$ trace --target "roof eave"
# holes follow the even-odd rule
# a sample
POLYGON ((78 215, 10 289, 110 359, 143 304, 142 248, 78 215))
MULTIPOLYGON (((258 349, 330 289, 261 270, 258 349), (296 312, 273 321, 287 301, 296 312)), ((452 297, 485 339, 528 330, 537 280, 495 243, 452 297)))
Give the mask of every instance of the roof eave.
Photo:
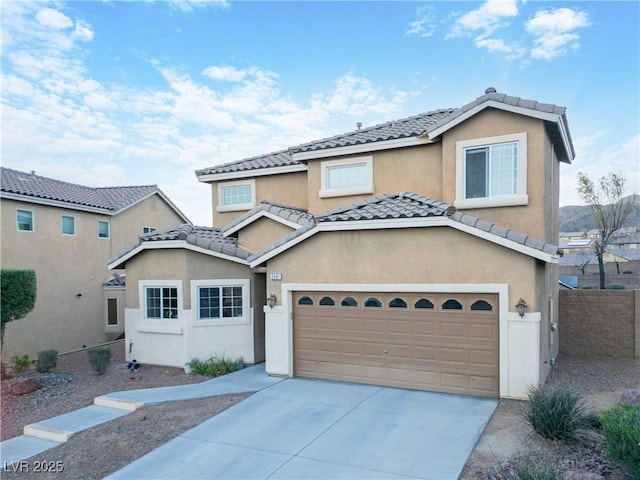
POLYGON ((482 111, 488 108, 493 108, 521 115, 535 118, 552 123, 557 126, 567 157, 560 160, 566 163, 571 163, 575 156, 573 146, 563 120, 563 114, 532 109, 516 105, 507 104, 494 100, 487 100, 487 101, 473 107, 455 118, 436 127, 428 131, 429 138, 433 140, 482 111))
POLYGON ((423 134, 422 135, 399 139, 387 140, 340 147, 325 148, 316 150, 292 153, 293 159, 300 162, 306 162, 310 160, 372 152, 391 149, 426 145, 435 142, 423 134))
POLYGON ((307 171, 307 166, 303 164, 298 164, 296 165, 291 165, 271 167, 267 167, 256 169, 250 169, 232 172, 228 172, 215 174, 209 174, 203 173, 199 175, 197 170, 196 172, 197 180, 203 183, 210 183, 229 180, 251 178, 261 176, 274 175, 301 172, 307 171))

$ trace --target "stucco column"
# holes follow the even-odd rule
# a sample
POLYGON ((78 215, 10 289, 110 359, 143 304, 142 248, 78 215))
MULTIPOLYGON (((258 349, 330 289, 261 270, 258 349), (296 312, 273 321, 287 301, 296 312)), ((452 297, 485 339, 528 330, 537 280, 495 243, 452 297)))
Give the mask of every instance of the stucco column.
POLYGON ((289 344, 289 329, 287 320, 283 306, 275 306, 271 308, 264 306, 265 320, 265 365, 266 373, 270 375, 285 376, 289 376, 290 354, 288 346, 289 344))

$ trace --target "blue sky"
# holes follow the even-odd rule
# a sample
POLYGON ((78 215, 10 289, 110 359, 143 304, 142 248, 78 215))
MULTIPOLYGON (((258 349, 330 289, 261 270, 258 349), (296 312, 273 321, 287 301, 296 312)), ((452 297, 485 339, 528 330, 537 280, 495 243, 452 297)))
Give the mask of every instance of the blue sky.
POLYGON ((577 172, 585 172, 594 179, 621 169, 627 176, 628 193, 640 192, 640 2, 572 2, 503 0, 482 2, 372 2, 80 1, 4 1, 0 4, 2 39, 2 165, 89 186, 156 184, 197 224, 211 225, 210 187, 198 183, 193 170, 277 150, 354 129, 357 121, 367 126, 440 108, 459 107, 479 97, 489 85, 509 95, 565 106, 577 155, 573 165, 561 165, 561 205, 581 203, 576 194, 577 172))

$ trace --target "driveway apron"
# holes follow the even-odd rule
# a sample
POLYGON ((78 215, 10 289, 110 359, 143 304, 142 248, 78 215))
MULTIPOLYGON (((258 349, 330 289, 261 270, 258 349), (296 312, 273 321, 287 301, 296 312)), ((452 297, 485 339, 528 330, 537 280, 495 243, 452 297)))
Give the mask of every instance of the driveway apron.
POLYGON ((335 479, 419 478, 428 479, 457 479, 497 405, 497 400, 338 382, 291 378, 264 389, 176 438, 108 477, 112 479, 205 479, 300 479, 304 478, 335 479))

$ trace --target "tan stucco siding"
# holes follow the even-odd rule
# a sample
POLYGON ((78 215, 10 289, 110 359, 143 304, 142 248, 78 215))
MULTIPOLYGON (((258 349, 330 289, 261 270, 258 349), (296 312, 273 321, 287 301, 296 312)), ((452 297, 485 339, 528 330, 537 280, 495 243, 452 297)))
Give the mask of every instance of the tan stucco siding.
POLYGON ((265 218, 260 218, 238 232, 238 241, 239 245, 248 250, 254 252, 260 251, 268 245, 294 231, 294 229, 276 221, 265 218))
POLYGON ((140 308, 138 287, 141 280, 153 280, 182 281, 183 290, 182 295, 184 309, 191 309, 190 288, 190 282, 194 280, 215 279, 251 279, 252 274, 247 266, 203 254, 182 249, 145 250, 127 262, 127 285, 126 308, 140 308))
POLYGON ((104 297, 101 285, 111 274, 105 265, 112 249, 109 239, 98 238, 97 220, 109 220, 106 216, 96 214, 8 200, 1 200, 2 231, 1 254, 2 268, 32 269, 36 272, 38 293, 34 310, 25 317, 7 325, 4 352, 8 356, 25 354, 35 357, 40 350, 54 348, 62 352, 105 341, 104 297), (19 232, 16 228, 16 208, 33 211, 34 232, 19 232), (63 235, 61 229, 61 215, 75 216, 76 235, 63 235))
MULTIPOLYGON (((285 174, 260 176, 256 177, 247 177, 247 180, 255 180, 256 198, 256 205, 265 200, 290 206, 307 209, 307 179, 306 172, 296 172, 285 174)), ((218 203, 218 185, 226 183, 224 181, 211 183, 213 214, 213 227, 222 227, 230 223, 248 211, 244 210, 222 212, 217 211, 218 203)))
POLYGON ((538 239, 547 239, 545 206, 549 205, 546 196, 551 193, 547 184, 550 172, 546 164, 550 162, 549 153, 549 141, 542 121, 512 113, 495 110, 485 110, 475 116, 473 120, 465 122, 445 133, 442 140, 443 162, 443 201, 453 204, 456 199, 456 142, 526 132, 527 136, 527 192, 530 203, 526 206, 518 206, 472 209, 465 209, 466 213, 531 236, 538 239))
POLYGON ((438 143, 422 146, 375 152, 368 154, 331 158, 331 161, 335 160, 373 156, 373 179, 374 189, 373 193, 364 195, 356 195, 322 198, 318 195, 321 188, 321 172, 323 159, 308 161, 308 197, 309 211, 313 213, 320 213, 340 207, 348 205, 387 193, 404 192, 410 192, 420 194, 435 199, 440 199, 442 195, 442 187, 441 178, 442 174, 441 149, 438 143))
POLYGON ((154 227, 159 230, 186 223, 159 195, 154 194, 115 216, 111 218, 111 237, 112 249, 111 256, 114 256, 137 241, 138 235, 142 233, 142 226, 154 227))
MULTIPOLYGON (((444 227, 396 229, 320 233, 268 262, 268 273, 283 273, 282 283, 330 283, 385 284, 419 283, 432 284, 482 284, 497 283, 510 285, 509 305, 515 305, 520 297, 535 300, 536 261, 529 257, 462 232, 444 227)), ((280 282, 274 282, 267 279, 267 291, 278 291, 280 282)), ((538 305, 530 305, 531 310, 538 305)))

